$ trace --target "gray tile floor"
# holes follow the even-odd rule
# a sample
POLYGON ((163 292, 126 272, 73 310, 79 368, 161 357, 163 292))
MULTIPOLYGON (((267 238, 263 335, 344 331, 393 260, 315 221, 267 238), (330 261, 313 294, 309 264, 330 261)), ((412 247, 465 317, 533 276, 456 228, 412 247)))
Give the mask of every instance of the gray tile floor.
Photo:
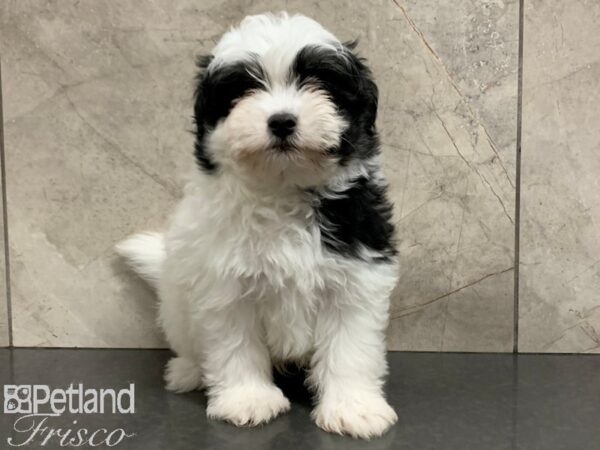
MULTIPOLYGON (((420 353, 393 353, 389 355, 391 372, 387 388, 390 400, 400 415, 399 423, 383 438, 366 443, 323 433, 312 424, 309 417, 311 399, 302 386, 302 374, 293 374, 277 380, 293 403, 291 412, 258 429, 239 429, 223 423, 208 421, 205 416, 206 399, 201 392, 178 395, 166 392, 162 385, 162 368, 169 355, 168 351, 144 350, 2 349, 0 353, 0 381, 4 384, 45 384, 52 388, 67 387, 69 383, 81 383, 86 387, 121 388, 135 382, 135 414, 65 415, 49 418, 45 424, 50 428, 96 429, 104 427, 110 430, 120 427, 135 435, 115 447, 127 449, 218 449, 239 448, 306 449, 388 449, 594 449, 600 447, 600 356, 585 355, 511 355, 420 353)), ((17 415, 2 414, 0 424, 0 448, 7 448, 7 438, 22 443, 26 433, 17 433, 12 428, 17 415)), ((51 440, 44 448, 60 448, 57 440, 51 440)), ((35 444, 23 448, 39 448, 35 444)))

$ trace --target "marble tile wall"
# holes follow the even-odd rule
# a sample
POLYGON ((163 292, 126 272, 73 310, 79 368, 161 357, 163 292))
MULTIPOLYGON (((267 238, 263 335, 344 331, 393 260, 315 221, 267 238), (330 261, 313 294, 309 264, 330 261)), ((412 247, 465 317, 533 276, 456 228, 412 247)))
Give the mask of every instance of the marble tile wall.
POLYGON ((190 115, 194 57, 208 51, 229 26, 248 14, 281 9, 311 15, 345 40, 361 37, 360 52, 368 58, 380 85, 380 127, 384 150, 385 169, 391 182, 402 257, 401 281, 394 295, 389 337, 391 349, 445 351, 510 351, 512 347, 515 168, 514 138, 516 121, 518 8, 516 1, 310 1, 196 1, 114 2, 89 0, 74 2, 8 1, 1 6, 0 49, 5 69, 4 91, 12 292, 15 346, 161 347, 162 340, 154 325, 154 295, 122 267, 111 251, 114 243, 135 230, 159 229, 181 193, 180 175, 191 163, 190 115))
MULTIPOLYGON (((0 5, 0 54, 2 59, 12 302, 15 346, 154 347, 165 345, 154 324, 154 295, 113 256, 113 243, 136 230, 160 229, 181 193, 181 177, 191 165, 191 98, 195 56, 208 52, 225 30, 247 14, 284 9, 313 16, 344 40, 360 37, 360 52, 368 58, 381 88, 379 129, 400 238, 401 276, 393 300, 389 333, 390 349, 440 351, 511 351, 513 343, 514 264, 519 0, 379 0, 360 1, 189 0, 144 2, 7 0, 0 5)), ((592 158, 599 141, 592 125, 595 97, 587 95, 593 83, 598 41, 585 51, 577 50, 590 35, 594 18, 586 16, 588 31, 575 25, 575 18, 597 8, 592 1, 578 0, 573 10, 556 2, 526 0, 525 94, 523 98, 523 164, 521 244, 521 341, 525 350, 567 351, 573 346, 582 351, 592 348, 594 339, 594 288, 599 284, 593 258, 599 242, 594 233, 593 163, 581 163, 579 157, 561 158, 580 120, 590 121, 576 148, 584 158, 592 158), (567 274, 580 280, 567 290, 557 287, 567 274), (574 189, 573 177, 587 182, 574 189), (547 203, 549 191, 561 193, 547 203), (579 107, 590 113, 579 117, 579 107), (562 250, 568 244, 569 260, 562 250)))
POLYGON ((524 12, 524 61, 521 207, 520 296, 520 350, 530 352, 600 352, 600 60, 600 36, 598 25, 600 18, 600 3, 594 0, 580 0, 565 2, 554 0, 526 0, 524 12))
POLYGON ((395 196, 404 267, 394 301, 390 331, 392 348, 406 350, 463 351, 510 351, 512 346, 515 168, 515 147, 518 46, 518 2, 444 1, 395 1, 397 29, 392 32, 402 56, 395 58, 397 69, 391 80, 384 75, 385 88, 390 93, 382 107, 384 143, 389 144, 391 186, 399 188, 395 196), (409 155, 399 160, 399 151, 409 155))

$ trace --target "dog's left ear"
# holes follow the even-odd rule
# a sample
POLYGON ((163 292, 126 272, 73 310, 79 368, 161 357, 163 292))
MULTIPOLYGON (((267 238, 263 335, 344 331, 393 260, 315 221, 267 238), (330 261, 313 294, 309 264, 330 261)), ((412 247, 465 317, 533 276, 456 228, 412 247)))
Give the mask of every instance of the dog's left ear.
POLYGON ((209 65, 213 61, 214 57, 211 55, 202 55, 197 60, 198 73, 196 77, 196 82, 194 110, 194 117, 197 125, 200 125, 204 121, 205 107, 205 94, 203 91, 203 87, 209 65))
POLYGON ((366 132, 375 133, 375 122, 377 117, 378 99, 378 89, 373 77, 373 75, 366 63, 366 59, 358 56, 355 50, 358 45, 358 39, 343 43, 343 46, 350 66, 351 74, 355 79, 357 83, 357 94, 364 110, 363 118, 366 132))

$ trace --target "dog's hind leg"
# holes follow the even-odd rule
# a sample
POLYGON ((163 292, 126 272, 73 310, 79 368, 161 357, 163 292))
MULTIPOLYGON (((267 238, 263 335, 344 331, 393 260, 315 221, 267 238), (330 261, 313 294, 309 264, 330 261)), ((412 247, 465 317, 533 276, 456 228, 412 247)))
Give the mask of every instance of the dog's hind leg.
POLYGON ((188 312, 189 308, 185 302, 184 293, 176 287, 170 286, 161 286, 161 275, 166 256, 164 241, 164 235, 159 233, 139 233, 128 238, 118 244, 115 248, 117 252, 137 274, 158 291, 159 299, 159 314, 158 321, 173 351, 178 355, 168 362, 165 373, 166 388, 171 391, 178 392, 186 392, 202 387, 202 379, 200 367, 189 335, 188 312))
POLYGON ((170 359, 167 364, 164 376, 167 390, 178 393, 188 392, 203 387, 202 381, 201 370, 198 364, 193 358, 182 356, 178 356, 170 359))
POLYGON ((202 376, 198 352, 190 335, 190 327, 189 308, 183 290, 172 287, 166 289, 162 285, 159 293, 160 301, 158 321, 172 350, 178 355, 167 363, 164 377, 167 390, 179 393, 186 392, 203 387, 202 376))

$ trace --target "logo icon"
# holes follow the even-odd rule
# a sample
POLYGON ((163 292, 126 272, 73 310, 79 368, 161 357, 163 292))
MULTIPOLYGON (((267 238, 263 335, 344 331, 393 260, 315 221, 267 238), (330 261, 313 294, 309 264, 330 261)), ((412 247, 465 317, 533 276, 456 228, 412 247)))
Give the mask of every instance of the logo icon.
POLYGON ((32 403, 31 399, 32 391, 31 386, 27 385, 4 385, 4 413, 13 413, 28 414, 32 412, 32 403))

